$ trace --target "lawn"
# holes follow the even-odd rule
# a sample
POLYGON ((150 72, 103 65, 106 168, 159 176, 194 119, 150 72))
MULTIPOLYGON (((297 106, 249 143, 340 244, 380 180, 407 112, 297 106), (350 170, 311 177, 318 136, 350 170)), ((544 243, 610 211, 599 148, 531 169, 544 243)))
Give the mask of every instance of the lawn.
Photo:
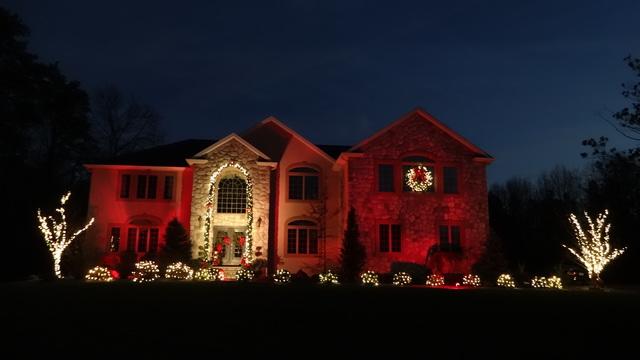
POLYGON ((0 284, 0 290, 4 302, 0 316, 5 332, 3 350, 10 352, 20 351, 23 355, 43 349, 63 353, 77 353, 91 357, 112 355, 159 354, 202 352, 215 355, 227 352, 244 355, 269 351, 281 355, 300 347, 315 354, 336 352, 338 348, 375 354, 403 349, 424 353, 440 352, 455 357, 471 357, 480 353, 493 354, 497 351, 519 351, 523 354, 550 351, 548 346, 555 346, 554 354, 575 354, 592 346, 597 333, 600 348, 612 342, 626 351, 623 334, 639 334, 640 292, 636 289, 621 289, 604 291, 516 289, 450 289, 344 286, 245 284, 234 283, 162 282, 146 284, 119 282, 106 284, 71 281, 55 282, 27 282, 0 284))

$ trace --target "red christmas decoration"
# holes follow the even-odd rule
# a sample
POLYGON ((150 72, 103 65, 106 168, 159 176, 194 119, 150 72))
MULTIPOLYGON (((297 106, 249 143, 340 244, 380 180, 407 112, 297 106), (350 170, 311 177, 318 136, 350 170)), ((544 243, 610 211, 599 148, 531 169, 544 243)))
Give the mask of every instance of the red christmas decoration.
POLYGON ((112 269, 111 271, 110 269, 110 273, 113 279, 116 280, 120 279, 120 275, 118 271, 112 269))
POLYGON ((222 244, 218 243, 217 245, 216 243, 216 250, 219 252, 223 251, 222 250, 222 244))
POLYGON ((246 239, 245 236, 240 236, 239 239, 239 243, 241 247, 243 247, 245 243, 246 239))
POLYGON ((231 241, 229 237, 228 236, 224 236, 226 237, 223 237, 223 241, 225 245, 230 245, 231 243, 231 241))

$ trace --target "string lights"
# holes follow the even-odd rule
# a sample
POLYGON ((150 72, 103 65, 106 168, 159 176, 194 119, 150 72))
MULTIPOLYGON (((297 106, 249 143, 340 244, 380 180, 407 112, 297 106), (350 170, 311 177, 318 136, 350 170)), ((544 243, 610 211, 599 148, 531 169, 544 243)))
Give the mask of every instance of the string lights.
POLYGON ((196 270, 192 278, 197 281, 224 281, 225 277, 223 269, 213 268, 203 268, 196 270))
POLYGON ((158 265, 152 261, 140 261, 135 264, 135 268, 136 268, 132 274, 132 280, 139 283, 152 282, 156 280, 160 277, 158 265))
POLYGON ((481 286, 481 280, 479 276, 474 274, 468 274, 463 277, 463 285, 468 286, 474 287, 478 287, 481 286))
POLYGON ((113 276, 108 268, 101 266, 97 266, 91 269, 90 269, 85 278, 87 281, 104 282, 110 282, 114 280, 113 276))
POLYGON ((165 278, 175 280, 191 280, 193 277, 193 270, 187 265, 181 262, 177 262, 170 265, 166 268, 165 274, 165 278))
POLYGON ((548 278, 535 276, 531 281, 531 283, 532 287, 537 288, 544 288, 561 289, 563 288, 561 279, 559 277, 555 276, 550 277, 548 278))
POLYGON ((564 245, 579 261, 584 266, 588 273, 590 278, 597 287, 600 283, 600 274, 606 265, 624 252, 627 248, 617 249, 612 249, 609 243, 609 236, 610 224, 607 224, 606 219, 608 215, 608 209, 597 216, 595 224, 586 212, 584 214, 590 228, 586 232, 582 230, 582 226, 574 214, 570 214, 569 221, 573 226, 578 248, 574 249, 564 245))
POLYGON ((254 272, 250 269, 242 267, 237 271, 236 276, 236 280, 239 281, 243 282, 247 282, 253 279, 254 275, 254 272))
POLYGON ((410 285, 412 281, 412 276, 405 272, 398 272, 393 275, 392 284, 398 286, 403 286, 410 285))
POLYGON ((514 288, 516 287, 515 282, 510 274, 502 274, 498 277, 497 282, 497 286, 502 287, 510 288, 514 288))
POLYGON ((67 234, 67 227, 65 209, 65 205, 71 195, 70 191, 60 199, 61 206, 55 210, 60 215, 60 220, 56 220, 53 216, 42 216, 40 208, 37 211, 37 217, 39 221, 39 228, 42 233, 47 246, 52 255, 54 262, 54 271, 57 278, 63 278, 60 265, 63 252, 72 241, 80 234, 89 228, 93 224, 95 219, 92 217, 86 225, 69 236, 67 234))
POLYGON ((406 183, 412 191, 421 192, 428 191, 433 184, 433 176, 431 171, 426 167, 422 165, 418 165, 409 169, 406 174, 406 183))
POLYGON ((444 283, 444 278, 442 275, 436 274, 432 274, 427 277, 426 284, 427 286, 434 287, 444 286, 445 282, 444 283))
POLYGON ((330 284, 337 285, 339 284, 339 280, 338 275, 334 273, 330 270, 326 271, 328 272, 321 273, 319 274, 319 278, 320 284, 330 284))
POLYGON ((361 281, 363 285, 379 286, 379 279, 378 275, 375 271, 369 270, 361 274, 361 281))
POLYGON ((274 275, 274 280, 275 284, 285 284, 290 282, 291 280, 291 274, 288 270, 284 269, 279 269, 275 272, 277 273, 274 275))
POLYGON ((206 261, 213 260, 215 265, 219 260, 219 251, 216 249, 211 255, 210 244, 210 234, 213 215, 213 208, 216 201, 216 193, 217 180, 224 169, 231 167, 237 169, 244 175, 247 184, 246 191, 246 215, 247 219, 245 240, 243 248, 243 258, 245 264, 251 264, 253 260, 252 245, 253 206, 253 182, 248 170, 236 162, 228 162, 223 164, 212 173, 209 183, 210 185, 206 205, 206 214, 204 224, 204 235, 203 244, 200 248, 199 257, 206 261), (213 259, 210 258, 213 254, 213 259))

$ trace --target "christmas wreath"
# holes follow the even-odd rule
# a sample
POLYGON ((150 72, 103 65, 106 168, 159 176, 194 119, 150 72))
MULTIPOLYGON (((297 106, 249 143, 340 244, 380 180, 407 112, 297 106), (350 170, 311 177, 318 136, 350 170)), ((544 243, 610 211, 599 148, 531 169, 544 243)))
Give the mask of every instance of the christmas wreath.
POLYGON ((419 165, 409 169, 406 174, 406 184, 412 191, 421 192, 427 191, 433 184, 433 176, 431 171, 427 167, 419 165))

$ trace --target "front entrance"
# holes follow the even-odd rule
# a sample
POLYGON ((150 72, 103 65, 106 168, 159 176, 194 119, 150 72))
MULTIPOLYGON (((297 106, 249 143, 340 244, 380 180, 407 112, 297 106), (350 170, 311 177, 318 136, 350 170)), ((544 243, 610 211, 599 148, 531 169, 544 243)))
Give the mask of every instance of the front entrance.
POLYGON ((242 258, 243 250, 245 243, 245 237, 246 227, 220 227, 216 226, 214 229, 215 238, 214 242, 216 245, 214 251, 219 243, 221 246, 221 250, 219 255, 220 265, 225 266, 239 266, 242 258))

